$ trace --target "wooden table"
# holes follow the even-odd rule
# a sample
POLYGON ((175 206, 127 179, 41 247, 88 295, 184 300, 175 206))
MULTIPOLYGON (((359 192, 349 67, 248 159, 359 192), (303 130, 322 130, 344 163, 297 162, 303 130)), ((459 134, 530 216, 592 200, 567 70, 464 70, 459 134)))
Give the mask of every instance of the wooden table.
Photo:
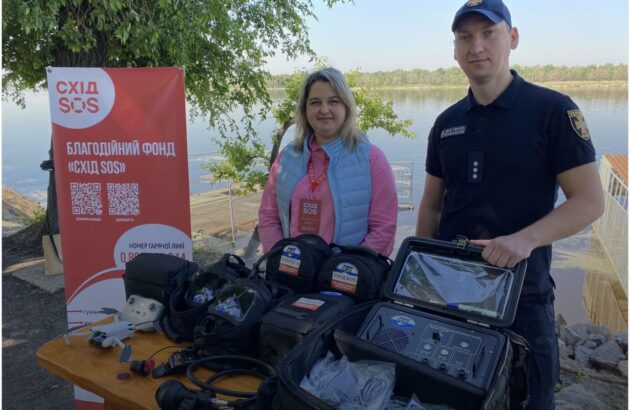
MULTIPOLYGON (((178 379, 190 388, 200 389, 186 379, 186 375, 164 377, 155 379, 150 376, 143 377, 130 371, 129 364, 122 364, 117 361, 122 350, 116 346, 102 350, 89 346, 87 337, 70 336, 70 346, 65 343, 62 337, 52 340, 38 349, 36 355, 39 366, 68 381, 103 398, 105 402, 105 409, 159 409, 155 397, 156 390, 167 379, 178 379)), ((175 344, 164 336, 154 332, 150 333, 136 332, 132 337, 122 342, 132 346, 132 356, 130 360, 145 360, 161 348, 175 344)), ((251 376, 237 376, 220 380, 216 386, 239 391, 255 391, 261 380, 251 376)), ((179 349, 174 348, 161 351, 154 357, 157 365, 165 362, 169 355, 179 349)), ((195 374, 204 379, 213 373, 202 368, 195 374)), ((105 319, 100 325, 109 321, 105 319)), ((93 324, 86 329, 97 325, 93 324)))

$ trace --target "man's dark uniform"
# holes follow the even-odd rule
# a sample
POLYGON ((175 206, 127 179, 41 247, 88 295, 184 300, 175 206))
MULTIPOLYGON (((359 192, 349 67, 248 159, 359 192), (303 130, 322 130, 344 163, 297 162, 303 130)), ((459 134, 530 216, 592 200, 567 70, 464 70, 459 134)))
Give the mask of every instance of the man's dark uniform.
MULTIPOLYGON (((429 137, 426 172, 445 181, 445 194, 438 230, 438 238, 451 241, 457 235, 464 235, 471 239, 489 239, 514 233, 544 217, 554 208, 558 192, 557 174, 575 167, 595 161, 595 152, 583 116, 573 101, 563 94, 525 82, 515 71, 511 71, 514 77, 510 85, 494 102, 486 106, 478 105, 470 89, 467 96, 443 112, 436 120, 429 137)), ((559 372, 558 346, 554 323, 553 294, 554 283, 550 275, 551 245, 534 249, 529 258, 525 282, 515 321, 511 329, 525 337, 530 344, 532 355, 530 374, 530 391, 546 391, 528 408, 539 409, 550 407, 553 402, 553 388, 559 372)))

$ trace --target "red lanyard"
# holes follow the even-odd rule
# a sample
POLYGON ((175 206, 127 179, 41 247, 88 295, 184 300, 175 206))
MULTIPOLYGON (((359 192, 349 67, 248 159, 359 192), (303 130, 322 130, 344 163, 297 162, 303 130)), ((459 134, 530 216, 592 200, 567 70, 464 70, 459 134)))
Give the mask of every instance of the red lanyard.
POLYGON ((323 172, 317 177, 315 177, 314 172, 313 160, 311 155, 308 162, 308 169, 309 177, 311 185, 311 192, 314 193, 318 186, 326 180, 327 176, 327 169, 329 161, 328 156, 325 157, 324 166, 323 172))

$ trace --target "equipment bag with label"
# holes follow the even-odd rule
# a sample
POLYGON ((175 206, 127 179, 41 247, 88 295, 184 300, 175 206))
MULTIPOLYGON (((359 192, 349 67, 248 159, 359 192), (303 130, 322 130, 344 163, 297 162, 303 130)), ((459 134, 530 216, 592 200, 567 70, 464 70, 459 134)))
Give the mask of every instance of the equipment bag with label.
POLYGON ((338 246, 331 243, 332 253, 324 262, 317 278, 317 290, 321 291, 330 290, 340 292, 351 297, 358 303, 379 298, 382 286, 388 276, 392 263, 390 259, 365 246, 338 246))
POLYGON ((141 253, 125 264, 125 270, 123 277, 125 292, 127 299, 132 295, 136 295, 157 300, 165 306, 165 314, 168 314, 170 298, 171 294, 179 287, 183 285, 186 281, 198 268, 197 264, 175 256, 165 254, 153 253, 141 253))
POLYGON ((253 268, 254 275, 260 276, 267 280, 283 284, 298 293, 310 293, 314 291, 317 275, 323 262, 330 254, 330 247, 322 238, 316 235, 305 234, 294 238, 284 238, 279 241, 264 255, 257 261, 253 268), (263 272, 260 268, 264 261, 266 264, 263 272))
POLYGON ((260 339, 261 345, 260 356, 270 364, 275 365, 279 363, 293 347, 297 345, 308 335, 330 320, 334 318, 354 305, 353 300, 347 296, 337 292, 324 291, 319 293, 295 296, 287 299, 274 308, 262 318, 260 330, 260 339))
POLYGON ((226 283, 234 282, 236 279, 248 276, 250 272, 242 259, 236 255, 225 253, 220 260, 210 266, 202 272, 197 272, 171 294, 169 307, 171 312, 163 317, 160 324, 165 335, 170 339, 178 343, 184 341, 193 341, 195 324, 199 318, 207 312, 208 307, 214 300, 217 294, 226 283))
POLYGON ((239 355, 257 357, 259 327, 262 316, 267 312, 277 303, 293 294, 289 289, 261 279, 240 279, 224 285, 208 308, 207 313, 198 320, 194 330, 194 344, 200 354, 208 356, 219 355, 239 355))

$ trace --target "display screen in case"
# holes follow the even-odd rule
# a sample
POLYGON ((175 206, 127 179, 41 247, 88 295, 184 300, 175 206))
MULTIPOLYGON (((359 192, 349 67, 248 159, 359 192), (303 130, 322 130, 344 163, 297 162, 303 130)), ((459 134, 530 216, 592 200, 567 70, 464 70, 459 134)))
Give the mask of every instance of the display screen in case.
POLYGON ((450 309, 467 312, 481 316, 500 320, 504 318, 509 300, 513 297, 510 293, 513 288, 514 272, 510 269, 493 266, 482 261, 458 259, 415 250, 411 250, 407 256, 394 289, 394 294, 408 299, 412 299, 450 309))

